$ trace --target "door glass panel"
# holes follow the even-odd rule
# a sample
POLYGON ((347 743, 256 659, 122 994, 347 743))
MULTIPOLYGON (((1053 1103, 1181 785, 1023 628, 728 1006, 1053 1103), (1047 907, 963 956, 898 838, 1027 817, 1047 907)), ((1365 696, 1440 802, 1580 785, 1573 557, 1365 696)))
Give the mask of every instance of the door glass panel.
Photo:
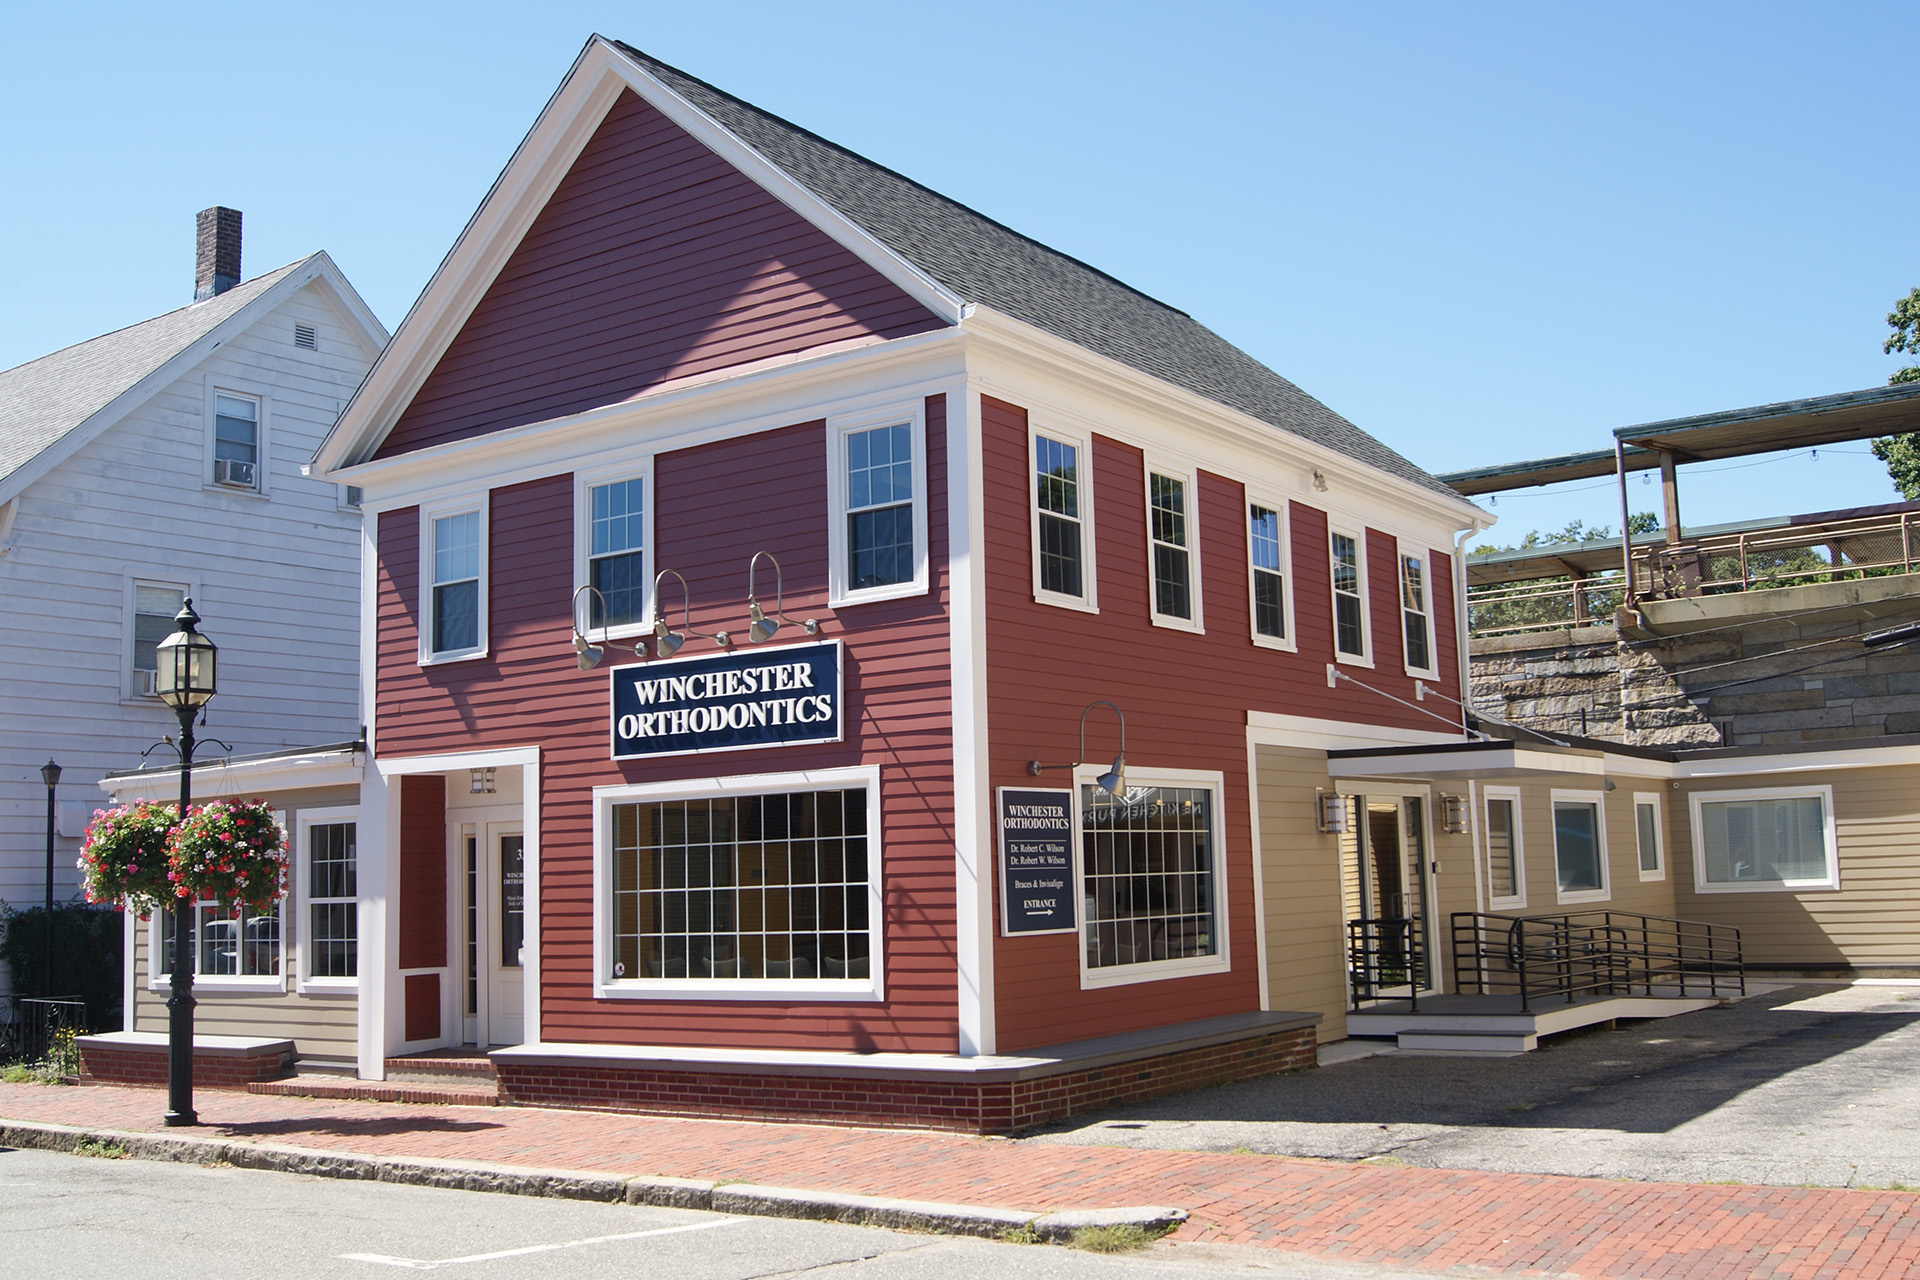
POLYGON ((524 835, 502 835, 500 839, 500 871, 501 935, 500 965, 504 968, 521 968, 521 950, 524 938, 524 835))
POLYGON ((470 1017, 477 1017, 479 973, 478 952, 480 937, 478 925, 478 892, 479 878, 477 837, 469 836, 465 838, 466 870, 466 1014, 470 1017))

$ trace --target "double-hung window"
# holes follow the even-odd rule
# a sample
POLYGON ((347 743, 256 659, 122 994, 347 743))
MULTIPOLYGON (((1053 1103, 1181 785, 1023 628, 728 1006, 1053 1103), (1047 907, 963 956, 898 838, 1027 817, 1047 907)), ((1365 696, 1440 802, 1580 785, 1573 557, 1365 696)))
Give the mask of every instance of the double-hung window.
MULTIPOLYGON (((212 988, 279 990, 285 989, 282 926, 283 899, 264 912, 249 906, 234 907, 203 899, 194 903, 187 952, 197 982, 212 988)), ((149 988, 165 990, 170 984, 175 944, 175 912, 164 906, 150 916, 149 988)))
POLYGON ((1259 645, 1290 650, 1296 648, 1292 639, 1291 597, 1289 583, 1288 525, 1282 504, 1250 501, 1248 507, 1248 534, 1251 614, 1253 641, 1259 645))
POLYGON ((1169 771, 1150 777, 1136 771, 1125 794, 1117 797, 1092 784, 1086 775, 1077 779, 1079 847, 1078 869, 1083 901, 1082 986, 1088 988, 1224 970, 1228 964, 1220 897, 1223 858, 1220 840, 1218 776, 1169 771))
POLYGON ((601 995, 685 998, 697 991, 720 991, 733 997, 878 999, 883 953, 880 943, 878 770, 865 767, 730 779, 721 784, 654 784, 596 789, 596 830, 599 849, 597 959, 601 995))
POLYGON ((629 475, 600 482, 590 479, 584 484, 580 515, 585 534, 582 582, 594 589, 584 594, 588 602, 582 622, 593 631, 631 631, 644 627, 648 620, 650 579, 647 566, 648 496, 646 475, 629 475))
POLYGON ((1691 797, 1696 888, 1702 892, 1833 890, 1840 888, 1832 789, 1828 785, 1740 791, 1696 792, 1691 797))
POLYGON ((428 585, 423 633, 423 658, 430 660, 473 656, 485 651, 485 585, 484 581, 486 526, 483 507, 473 509, 444 511, 426 510, 423 514, 423 571, 428 585))
POLYGON ((1633 798, 1634 806, 1639 878, 1643 881, 1665 880, 1665 857, 1661 799, 1658 793, 1636 793, 1633 798))
POLYGON ((214 394, 214 417, 212 482, 219 486, 256 491, 261 488, 261 402, 257 397, 217 390, 214 394))
POLYGON ((130 691, 135 698, 154 694, 158 643, 175 630, 175 621, 188 591, 187 586, 136 580, 132 582, 131 620, 130 691))
POLYGON ((333 983, 350 984, 357 978, 357 821, 354 812, 313 810, 300 813, 301 838, 295 880, 303 890, 306 933, 301 950, 305 953, 301 977, 306 985, 324 987, 333 983))
POLYGON ((1557 900, 1560 904, 1606 900, 1610 895, 1607 872, 1607 849, 1603 793, 1553 790, 1551 795, 1557 878, 1557 900))
POLYGON ((829 491, 834 510, 830 528, 830 591, 834 604, 850 604, 923 593, 927 583, 927 549, 924 415, 918 406, 910 410, 832 422, 829 429, 829 491))
POLYGON ((1149 465, 1147 469, 1147 513, 1151 619, 1155 624, 1195 631, 1202 629, 1199 589, 1197 526, 1195 518, 1196 483, 1194 473, 1149 465))
POLYGON ((1359 535, 1334 529, 1329 534, 1335 650, 1338 661, 1371 666, 1371 655, 1366 592, 1365 542, 1359 535))
POLYGON ((1526 902, 1524 852, 1520 815, 1521 796, 1518 788, 1487 787, 1484 795, 1485 813, 1484 830, 1487 860, 1489 905, 1493 910, 1523 908, 1526 902))
POLYGON ((1432 677, 1436 675, 1432 615, 1425 558, 1403 551, 1399 554, 1401 611, 1406 671, 1411 675, 1432 677))
POLYGON ((1035 600, 1091 610, 1096 605, 1091 542, 1091 505, 1085 469, 1086 449, 1080 440, 1036 431, 1032 434, 1034 589, 1035 600))

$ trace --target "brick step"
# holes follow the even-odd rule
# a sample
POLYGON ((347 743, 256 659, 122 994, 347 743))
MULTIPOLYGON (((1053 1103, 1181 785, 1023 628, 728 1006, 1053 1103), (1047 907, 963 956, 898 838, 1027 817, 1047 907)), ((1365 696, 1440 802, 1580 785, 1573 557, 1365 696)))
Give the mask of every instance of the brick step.
POLYGON ((498 1086, 493 1081, 474 1078, 463 1084, 450 1084, 427 1081, 368 1081, 327 1076, 296 1076, 286 1079, 249 1083, 247 1091, 257 1094, 342 1099, 396 1103, 491 1106, 499 1104, 498 1086))

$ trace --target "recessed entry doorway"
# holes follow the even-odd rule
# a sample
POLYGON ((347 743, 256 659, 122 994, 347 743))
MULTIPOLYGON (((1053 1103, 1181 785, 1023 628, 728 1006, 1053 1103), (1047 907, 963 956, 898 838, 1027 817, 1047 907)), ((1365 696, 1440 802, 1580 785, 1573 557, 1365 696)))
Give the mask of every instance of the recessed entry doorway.
POLYGON ((1351 984, 1356 995, 1364 991, 1376 998, 1404 997, 1416 991, 1423 994, 1435 989, 1433 890, 1426 794, 1369 792, 1343 795, 1347 810, 1347 828, 1340 837, 1343 907, 1351 984))
POLYGON ((519 822, 462 823, 455 843, 458 850, 460 964, 459 975, 463 1043, 480 1048, 520 1044, 525 1039, 525 835, 519 822))

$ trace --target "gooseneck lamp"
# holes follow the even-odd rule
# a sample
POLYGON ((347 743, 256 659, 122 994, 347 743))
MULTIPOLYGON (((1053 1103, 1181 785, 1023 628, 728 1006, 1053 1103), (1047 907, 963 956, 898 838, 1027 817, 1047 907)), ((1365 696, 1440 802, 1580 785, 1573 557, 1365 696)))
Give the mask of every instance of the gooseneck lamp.
MULTIPOLYGON (((757 551, 749 562, 749 639, 757 644, 773 637, 782 622, 793 623, 793 619, 786 617, 783 607, 783 571, 777 559, 769 552, 757 551), (755 572, 758 563, 763 557, 773 565, 776 576, 776 605, 773 618, 768 617, 757 600, 755 589, 755 572)), ((819 624, 815 619, 809 618, 798 624, 810 635, 819 634, 819 624)))
POLYGON ((1068 765, 1047 765, 1036 759, 1028 763, 1029 776, 1038 776, 1046 769, 1076 769, 1086 762, 1085 731, 1087 714, 1098 706, 1107 706, 1114 711, 1119 721, 1120 749, 1113 761, 1111 768, 1096 779, 1096 786, 1117 798, 1125 792, 1125 727, 1124 714, 1115 703, 1105 700, 1096 700, 1083 709, 1080 718, 1080 747, 1077 761, 1068 765))

